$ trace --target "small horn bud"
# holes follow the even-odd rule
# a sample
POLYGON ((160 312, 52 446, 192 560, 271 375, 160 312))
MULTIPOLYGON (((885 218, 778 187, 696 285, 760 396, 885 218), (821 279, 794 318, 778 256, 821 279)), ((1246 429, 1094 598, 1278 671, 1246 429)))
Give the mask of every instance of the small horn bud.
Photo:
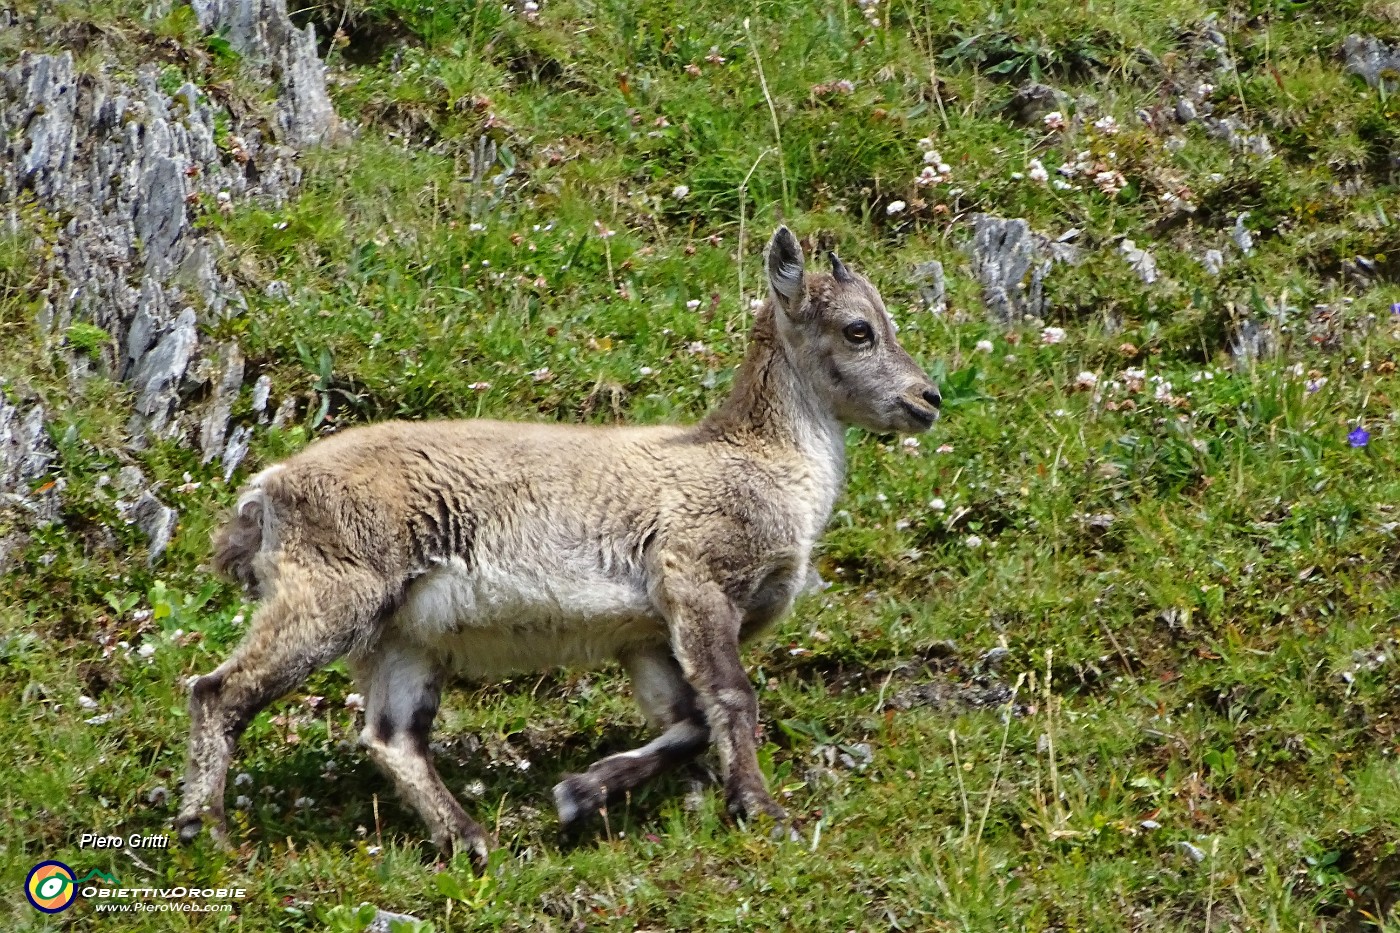
POLYGON ((833 276, 838 282, 845 283, 852 281, 853 277, 849 271, 834 251, 830 251, 829 258, 831 263, 833 276))

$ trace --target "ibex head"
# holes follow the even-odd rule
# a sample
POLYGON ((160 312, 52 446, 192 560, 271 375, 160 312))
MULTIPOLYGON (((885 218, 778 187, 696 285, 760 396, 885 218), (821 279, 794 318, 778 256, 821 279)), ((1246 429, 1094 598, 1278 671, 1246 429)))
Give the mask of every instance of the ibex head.
POLYGON ((898 341, 892 321, 876 288, 864 276, 850 271, 834 253, 830 253, 831 273, 806 274, 801 246, 786 226, 778 227, 767 250, 767 273, 778 320, 778 333, 809 388, 840 421, 881 433, 926 431, 938 417, 941 400, 940 391, 898 341))

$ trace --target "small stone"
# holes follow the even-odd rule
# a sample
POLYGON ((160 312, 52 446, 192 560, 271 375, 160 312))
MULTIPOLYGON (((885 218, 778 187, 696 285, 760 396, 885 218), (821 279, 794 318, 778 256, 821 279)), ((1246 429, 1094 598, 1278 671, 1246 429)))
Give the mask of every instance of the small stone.
POLYGON ((1206 853, 1200 848, 1188 841, 1178 841, 1177 846, 1190 858, 1193 863, 1200 864, 1206 859, 1206 853))

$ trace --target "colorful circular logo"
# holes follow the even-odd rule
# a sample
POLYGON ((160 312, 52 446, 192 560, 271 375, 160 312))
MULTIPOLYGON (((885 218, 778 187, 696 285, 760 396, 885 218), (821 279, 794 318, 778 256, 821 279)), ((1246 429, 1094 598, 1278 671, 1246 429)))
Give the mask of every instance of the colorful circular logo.
POLYGON ((36 909, 51 914, 60 912, 69 907, 76 898, 77 892, 74 873, 70 867, 60 861, 49 860, 40 863, 33 867, 26 878, 25 891, 27 899, 36 909))

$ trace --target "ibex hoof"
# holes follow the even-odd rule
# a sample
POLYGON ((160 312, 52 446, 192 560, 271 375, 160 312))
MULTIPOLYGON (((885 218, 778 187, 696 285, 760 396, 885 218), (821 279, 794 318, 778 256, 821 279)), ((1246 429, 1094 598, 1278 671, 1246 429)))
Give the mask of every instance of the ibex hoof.
POLYGON ((435 834, 434 841, 443 852, 449 856, 465 853, 469 855, 473 864, 477 871, 483 871, 486 867, 490 853, 495 846, 494 839, 478 824, 467 818, 462 824, 454 826, 442 834, 435 834))
POLYGON ((207 823, 212 841, 224 847, 228 848, 228 839, 226 827, 222 814, 209 813, 183 814, 177 817, 174 824, 179 840, 182 844, 190 844, 198 837, 207 823))
POLYGON ((763 790, 749 790, 729 794, 728 811, 737 819, 751 822, 765 816, 780 824, 785 824, 788 819, 788 812, 763 790))
POLYGON ((566 830, 578 821, 598 813, 607 801, 604 789, 594 780, 583 774, 568 774, 553 788, 553 796, 561 827, 566 830))

